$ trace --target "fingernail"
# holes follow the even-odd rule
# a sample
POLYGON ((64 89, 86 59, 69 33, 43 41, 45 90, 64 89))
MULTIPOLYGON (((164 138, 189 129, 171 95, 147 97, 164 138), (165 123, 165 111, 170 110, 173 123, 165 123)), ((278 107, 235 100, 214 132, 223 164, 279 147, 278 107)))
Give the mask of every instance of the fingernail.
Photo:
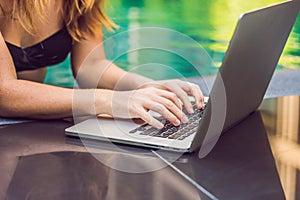
POLYGON ((194 114, 194 110, 191 108, 190 107, 189 112, 190 114, 194 114))
POLYGON ((158 125, 158 129, 162 129, 164 126, 165 125, 159 124, 158 125))
POLYGON ((177 126, 181 125, 180 124, 180 121, 178 119, 176 120, 174 125, 177 126))
POLYGON ((198 103, 198 108, 202 108, 203 107, 203 103, 201 102, 198 103))
POLYGON ((189 121, 186 115, 183 115, 182 120, 183 123, 187 123, 189 121))

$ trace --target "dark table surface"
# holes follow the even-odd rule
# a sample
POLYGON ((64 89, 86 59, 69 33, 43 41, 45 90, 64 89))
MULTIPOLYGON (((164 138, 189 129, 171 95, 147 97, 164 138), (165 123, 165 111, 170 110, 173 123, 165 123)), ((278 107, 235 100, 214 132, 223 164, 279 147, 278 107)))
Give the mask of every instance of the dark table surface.
POLYGON ((65 137, 64 129, 73 124, 62 120, 52 121, 37 121, 20 124, 0 126, 0 199, 215 199, 300 199, 300 151, 299 122, 300 100, 298 96, 291 96, 264 100, 258 111, 253 114, 233 128, 223 134, 210 154, 203 159, 199 159, 197 153, 182 155, 177 161, 173 162, 173 154, 163 154, 164 160, 158 157, 159 151, 154 153, 147 149, 119 146, 123 151, 112 148, 108 145, 90 142, 83 147, 78 139, 65 137))

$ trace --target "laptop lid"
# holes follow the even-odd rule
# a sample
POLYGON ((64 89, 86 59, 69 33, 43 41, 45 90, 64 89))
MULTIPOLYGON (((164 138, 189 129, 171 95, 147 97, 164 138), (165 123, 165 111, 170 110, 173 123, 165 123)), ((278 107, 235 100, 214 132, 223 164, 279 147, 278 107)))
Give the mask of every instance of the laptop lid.
POLYGON ((228 48, 222 64, 210 94, 210 98, 196 135, 191 146, 191 152, 197 149, 201 146, 199 156, 205 156, 213 147, 217 141, 222 131, 229 128, 243 119, 257 109, 261 102, 271 79, 286 42, 294 23, 298 13, 300 3, 295 1, 290 1, 275 5, 243 14, 240 18, 228 48))

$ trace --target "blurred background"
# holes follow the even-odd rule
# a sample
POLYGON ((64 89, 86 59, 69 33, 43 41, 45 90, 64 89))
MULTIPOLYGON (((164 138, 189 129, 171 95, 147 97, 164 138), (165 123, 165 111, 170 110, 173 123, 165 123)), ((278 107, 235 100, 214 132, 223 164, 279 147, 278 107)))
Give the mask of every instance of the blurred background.
MULTIPOLYGON (((108 7, 108 15, 121 27, 114 33, 105 32, 105 39, 109 38, 120 33, 124 33, 119 41, 115 41, 113 46, 105 45, 108 59, 117 58, 113 61, 123 69, 136 72, 147 76, 154 79, 180 78, 184 77, 203 76, 215 75, 221 63, 237 22, 239 16, 245 12, 283 1, 277 0, 256 0, 252 1, 236 0, 110 0, 108 7), (167 52, 159 51, 143 50, 118 56, 114 55, 123 50, 130 49, 130 46, 138 44, 140 39, 148 36, 125 31, 141 28, 142 27, 159 27, 172 29, 188 36, 198 42, 211 58, 214 64, 202 65, 199 71, 187 61, 180 57, 167 52), (159 65, 155 66, 148 63, 158 63, 159 65), (159 68, 160 65, 168 66, 159 68), (143 67, 137 68, 142 65, 143 67)), ((295 70, 300 69, 300 15, 299 15, 284 51, 277 67, 277 70, 295 70)), ((74 80, 71 71, 69 57, 64 62, 56 66, 49 68, 45 82, 54 85, 70 87, 74 86, 74 80)), ((199 47, 180 39, 174 37, 172 34, 168 35, 165 34, 158 38, 156 42, 171 44, 176 48, 192 53, 199 47)))

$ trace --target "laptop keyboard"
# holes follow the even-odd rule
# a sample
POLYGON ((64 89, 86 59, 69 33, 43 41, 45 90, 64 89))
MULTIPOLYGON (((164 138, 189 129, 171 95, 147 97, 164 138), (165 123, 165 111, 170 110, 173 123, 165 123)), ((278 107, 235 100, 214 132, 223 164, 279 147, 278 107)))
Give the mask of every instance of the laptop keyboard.
POLYGON ((196 132, 203 114, 204 109, 198 109, 194 102, 193 104, 193 108, 195 112, 193 114, 189 114, 184 108, 183 111, 189 119, 188 123, 182 124, 179 126, 175 126, 168 121, 162 117, 161 117, 157 119, 165 125, 162 129, 157 129, 152 126, 148 124, 143 125, 137 128, 130 131, 129 133, 133 134, 139 132, 140 135, 146 136, 151 136, 156 137, 165 138, 173 140, 182 140, 186 138, 196 132))

